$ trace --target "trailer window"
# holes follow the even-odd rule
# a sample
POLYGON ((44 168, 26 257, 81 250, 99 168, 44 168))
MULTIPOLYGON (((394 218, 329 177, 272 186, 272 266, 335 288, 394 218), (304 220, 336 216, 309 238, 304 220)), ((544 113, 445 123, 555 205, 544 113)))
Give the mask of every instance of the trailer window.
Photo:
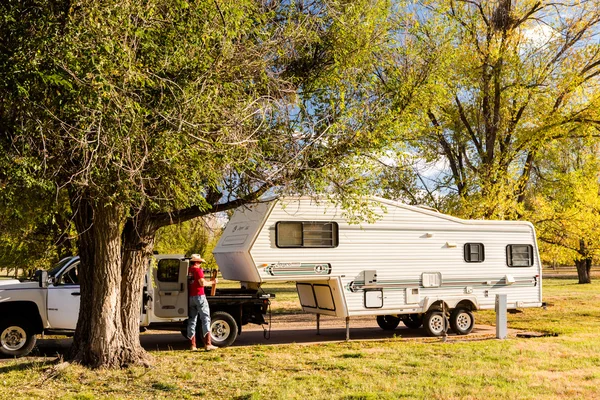
POLYGON ((276 246, 280 248, 295 248, 299 247, 314 248, 332 248, 338 246, 338 224, 334 222, 293 222, 281 221, 276 223, 276 246))
POLYGON ((467 262, 483 262, 485 257, 484 252, 484 245, 480 243, 466 243, 464 246, 464 260, 467 262))
POLYGON ((533 246, 529 245, 522 245, 515 244, 506 246, 507 265, 510 267, 528 267, 533 265, 533 246))
POLYGON ((157 277, 158 281, 163 282, 179 282, 179 265, 180 263, 178 259, 163 259, 159 260, 157 270, 157 277))

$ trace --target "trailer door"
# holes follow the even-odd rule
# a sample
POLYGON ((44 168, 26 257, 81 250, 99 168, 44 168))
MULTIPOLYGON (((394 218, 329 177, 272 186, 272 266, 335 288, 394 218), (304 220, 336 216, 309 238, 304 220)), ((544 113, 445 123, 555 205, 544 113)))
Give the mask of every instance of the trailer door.
POLYGON ((162 258, 157 260, 157 266, 153 269, 154 289, 154 302, 153 300, 154 316, 161 318, 173 318, 186 317, 188 300, 187 289, 187 277, 188 261, 175 258, 162 258))

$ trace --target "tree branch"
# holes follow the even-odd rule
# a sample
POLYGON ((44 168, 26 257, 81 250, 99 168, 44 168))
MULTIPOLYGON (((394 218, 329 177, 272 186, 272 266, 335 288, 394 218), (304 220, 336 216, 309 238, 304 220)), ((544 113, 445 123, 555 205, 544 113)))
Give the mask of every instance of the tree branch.
MULTIPOLYGON (((272 185, 264 184, 256 190, 240 198, 223 203, 217 203, 221 196, 215 202, 211 203, 206 208, 195 205, 184 209, 176 210, 172 212, 159 213, 151 216, 152 219, 158 228, 176 223, 180 223, 199 217, 236 208, 245 204, 257 201, 272 185)), ((208 194, 207 199, 215 200, 216 194, 208 194)))

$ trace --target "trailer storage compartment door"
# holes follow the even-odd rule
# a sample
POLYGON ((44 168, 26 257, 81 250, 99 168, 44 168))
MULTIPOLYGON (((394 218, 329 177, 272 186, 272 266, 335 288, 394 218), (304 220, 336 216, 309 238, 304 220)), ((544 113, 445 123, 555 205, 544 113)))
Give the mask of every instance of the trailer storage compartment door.
POLYGON ((303 308, 307 308, 316 309, 317 305, 313 289, 312 284, 308 283, 297 283, 297 290, 299 297, 300 303, 303 308))
POLYGON ((333 281, 298 282, 296 283, 299 299, 304 312, 323 314, 335 316, 345 316, 344 305, 339 287, 340 283, 337 280, 333 281))

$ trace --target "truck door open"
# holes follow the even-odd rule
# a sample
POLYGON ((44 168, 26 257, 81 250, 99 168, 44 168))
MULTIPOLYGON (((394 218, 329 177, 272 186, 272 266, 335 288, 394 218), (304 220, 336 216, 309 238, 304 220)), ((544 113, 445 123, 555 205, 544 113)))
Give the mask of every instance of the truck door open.
POLYGON ((187 277, 188 261, 176 258, 158 258, 156 268, 153 269, 154 291, 154 302, 153 307, 155 316, 161 318, 174 318, 187 317, 188 307, 187 277))
POLYGON ((75 330, 79 314, 80 303, 79 266, 79 260, 68 267, 56 277, 54 283, 48 287, 47 308, 48 306, 48 321, 51 328, 56 329, 75 330))

